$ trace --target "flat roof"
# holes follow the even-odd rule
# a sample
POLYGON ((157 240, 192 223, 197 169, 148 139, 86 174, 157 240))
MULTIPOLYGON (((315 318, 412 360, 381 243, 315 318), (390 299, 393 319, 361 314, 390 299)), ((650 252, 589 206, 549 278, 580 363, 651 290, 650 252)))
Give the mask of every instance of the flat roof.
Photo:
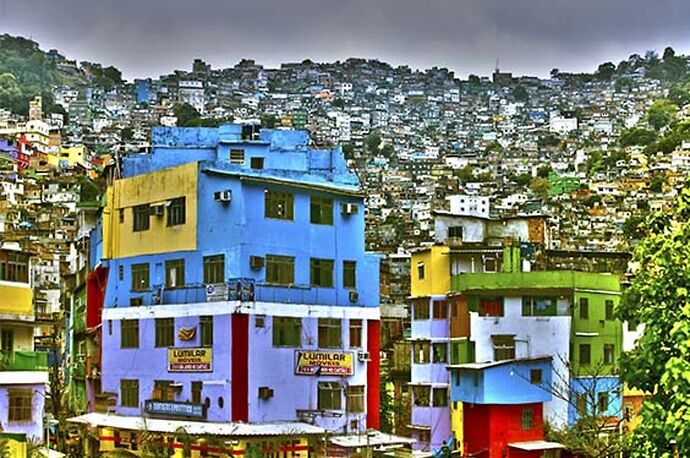
POLYGON ((152 432, 173 433, 182 427, 189 435, 210 435, 234 437, 275 436, 322 435, 327 431, 320 427, 301 422, 242 423, 238 422, 219 423, 181 420, 170 420, 137 416, 127 416, 94 412, 68 419, 69 422, 101 427, 105 427, 128 430, 147 430, 152 432))
POLYGON ((560 449, 565 449, 565 446, 561 444, 556 442, 552 442, 541 440, 532 441, 511 443, 508 444, 509 447, 514 448, 525 451, 553 450, 560 449))
POLYGON ((542 361, 549 361, 553 358, 550 356, 537 356, 539 357, 524 358, 520 358, 497 361, 484 362, 449 365, 447 367, 451 369, 482 370, 488 368, 514 363, 519 364, 542 361))
POLYGON ((26 385, 47 384, 49 380, 49 376, 47 371, 4 371, 0 373, 0 386, 7 385, 26 385))

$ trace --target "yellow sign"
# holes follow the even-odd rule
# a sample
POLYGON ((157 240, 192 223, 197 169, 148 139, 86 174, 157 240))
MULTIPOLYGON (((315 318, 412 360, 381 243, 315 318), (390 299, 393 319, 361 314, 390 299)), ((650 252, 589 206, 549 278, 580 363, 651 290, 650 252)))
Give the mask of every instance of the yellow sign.
POLYGON ((354 371, 353 362, 353 354, 350 352, 334 352, 312 351, 297 350, 295 356, 296 360, 295 371, 296 375, 329 375, 346 376, 353 375, 354 371))
POLYGON ((168 372, 208 372, 212 371, 212 348, 196 347, 198 348, 174 348, 168 349, 168 372))

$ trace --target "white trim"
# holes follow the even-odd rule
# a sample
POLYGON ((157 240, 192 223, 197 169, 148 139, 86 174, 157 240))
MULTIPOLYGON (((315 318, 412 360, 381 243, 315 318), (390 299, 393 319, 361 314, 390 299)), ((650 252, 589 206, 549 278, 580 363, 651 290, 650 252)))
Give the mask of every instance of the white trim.
POLYGON ((31 289, 31 287, 30 283, 19 282, 15 282, 4 280, 0 280, 0 286, 16 287, 17 288, 31 289))
POLYGON ((195 317, 202 315, 226 315, 236 313, 240 314, 295 317, 330 318, 380 320, 380 307, 337 306, 296 304, 265 302, 220 301, 216 302, 190 303, 186 304, 171 304, 151 306, 108 308, 103 309, 102 320, 108 320, 195 317))
POLYGON ((574 291, 580 293, 585 293, 598 294, 607 295, 622 296, 622 292, 618 291, 604 290, 595 289, 579 288, 574 288, 574 291))

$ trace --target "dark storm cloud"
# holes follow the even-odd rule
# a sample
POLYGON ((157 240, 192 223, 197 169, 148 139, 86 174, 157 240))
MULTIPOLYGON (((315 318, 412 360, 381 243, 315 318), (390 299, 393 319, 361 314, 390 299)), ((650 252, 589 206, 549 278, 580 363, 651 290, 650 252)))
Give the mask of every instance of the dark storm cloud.
POLYGON ((344 59, 350 56, 375 57, 396 64, 409 64, 414 67, 447 66, 462 75, 472 72, 486 75, 500 58, 501 67, 518 73, 545 74, 553 67, 572 71, 591 70, 602 60, 621 60, 632 53, 672 46, 681 52, 690 50, 690 0, 249 0, 207 0, 201 1, 147 0, 0 0, 0 31, 34 37, 45 48, 56 47, 72 58, 99 61, 121 67, 127 76, 156 76, 176 68, 189 68, 193 57, 202 57, 216 67, 232 65, 245 56, 269 66, 309 58, 321 61, 344 59))

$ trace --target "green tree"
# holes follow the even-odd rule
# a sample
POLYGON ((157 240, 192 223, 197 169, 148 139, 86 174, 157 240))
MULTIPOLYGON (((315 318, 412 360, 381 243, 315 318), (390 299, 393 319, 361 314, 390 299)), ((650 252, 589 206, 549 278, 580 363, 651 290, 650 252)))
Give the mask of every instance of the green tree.
POLYGON ((616 71, 616 66, 611 62, 601 63, 595 73, 595 77, 600 80, 604 81, 608 81, 612 78, 616 71))
POLYGON ((640 227, 645 238, 635 250, 633 259, 634 277, 629 287, 624 292, 618 311, 619 317, 634 325, 644 324, 645 328, 634 349, 623 356, 621 364, 621 378, 631 387, 649 394, 641 409, 641 423, 633 432, 634 450, 631 457, 673 458, 674 451, 670 441, 675 441, 678 457, 690 456, 690 359, 690 298, 687 288, 690 283, 690 271, 687 261, 690 257, 690 225, 686 223, 690 218, 690 181, 680 192, 673 211, 652 214, 640 227))
POLYGON ((537 177, 532 180, 530 186, 530 190, 535 194, 544 197, 548 194, 550 188, 550 184, 549 180, 545 178, 537 177))
POLYGON ((529 99, 529 95, 525 87, 521 85, 517 85, 513 90, 512 95, 513 93, 513 96, 516 100, 525 102, 529 99))
POLYGON ((345 159, 353 159, 354 157, 354 145, 350 143, 347 143, 342 145, 342 149, 345 159))
POLYGON ((675 118, 676 112, 678 111, 678 107, 667 99, 661 99, 654 102, 649 108, 646 114, 646 121, 657 131, 671 123, 675 118))
POLYGON ((468 165, 454 171, 454 175, 463 183, 469 182, 474 180, 474 173, 473 168, 469 165, 468 165))
POLYGON ((520 186, 525 186, 529 185, 532 181, 533 178, 531 174, 527 173, 526 173, 511 176, 510 179, 512 181, 517 185, 520 186))
POLYGON ((548 178, 551 172, 552 172, 552 168, 551 166, 547 164, 542 166, 537 169, 537 176, 543 178, 548 178))
POLYGON ((198 111, 191 105, 187 103, 183 103, 181 104, 176 104, 173 108, 174 115, 177 119, 177 127, 189 127, 198 122, 200 115, 198 111))
POLYGON ((656 132, 651 130, 640 127, 633 127, 622 132, 619 138, 619 141, 622 147, 636 145, 646 146, 656 141, 657 137, 656 132))
POLYGON ((378 150, 382 140, 380 134, 376 131, 371 131, 367 136, 365 140, 368 150, 373 153, 378 152, 378 150))
POLYGON ((468 78, 468 82, 473 85, 479 85, 481 81, 478 75, 470 74, 468 78))
POLYGON ((276 116, 272 114, 266 114, 261 116, 260 121, 261 119, 261 126, 268 129, 272 129, 275 128, 276 124, 277 124, 278 120, 276 116))

